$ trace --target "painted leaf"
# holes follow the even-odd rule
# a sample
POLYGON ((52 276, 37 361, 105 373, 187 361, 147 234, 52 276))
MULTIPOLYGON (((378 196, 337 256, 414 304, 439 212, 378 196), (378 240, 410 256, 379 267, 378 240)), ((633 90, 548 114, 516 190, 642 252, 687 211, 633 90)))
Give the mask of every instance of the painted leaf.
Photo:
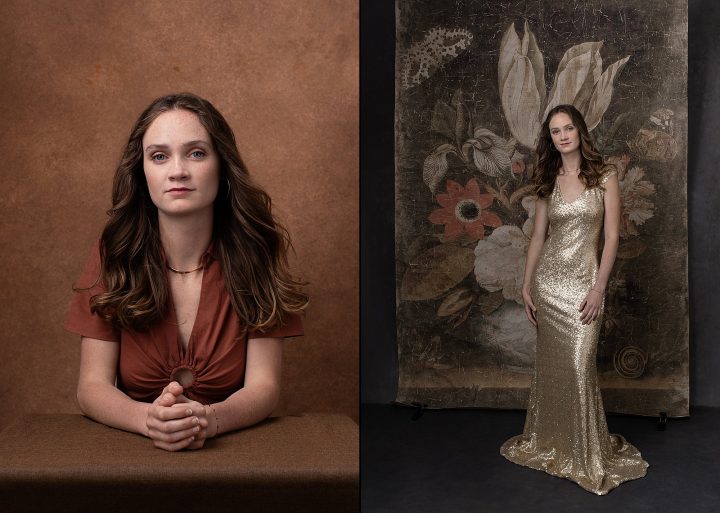
POLYGON ((454 146, 450 144, 443 144, 434 150, 425 160, 423 166, 423 180, 434 195, 438 186, 446 174, 448 169, 447 153, 457 153, 454 146))
POLYGON ((530 29, 529 24, 525 20, 524 30, 525 32, 522 45, 524 54, 528 57, 532 65, 537 89, 539 93, 541 106, 545 102, 547 93, 544 73, 545 69, 543 56, 537 44, 536 38, 530 29), (527 44, 525 41, 527 38, 527 44))
POLYGON ((522 144, 533 149, 539 131, 540 125, 538 118, 541 106, 540 95, 537 89, 532 65, 529 58, 516 54, 501 93, 502 107, 509 127, 514 137, 522 144))
POLYGON ((597 126, 602 118, 610 103, 613 91, 613 86, 615 79, 631 56, 629 56, 617 61, 608 67, 602 74, 596 85, 587 107, 585 114, 585 118, 588 129, 591 130, 597 126))
POLYGON ((456 89, 453 94, 450 105, 453 107, 457 107, 458 105, 462 104, 463 100, 463 96, 462 91, 461 89, 456 89))
POLYGON ((409 244, 404 252, 404 258, 398 258, 405 263, 412 261, 418 257, 422 252, 427 250, 432 247, 437 245, 443 241, 443 234, 437 233, 432 233, 430 234, 427 233, 420 235, 409 244))
POLYGON ((446 317, 454 314, 460 311, 471 303, 473 299, 473 294, 467 289, 462 288, 451 293, 446 297, 438 308, 437 313, 438 317, 446 317))
POLYGON ((501 290, 487 294, 481 296, 477 299, 477 303, 478 307, 483 314, 491 314, 501 306, 505 300, 505 299, 501 290))
POLYGON ((512 23, 504 34, 500 44, 498 68, 499 91, 503 91, 505 82, 508 75, 513 64, 515 55, 519 52, 521 46, 521 42, 515 30, 514 23, 512 23))
POLYGON ((469 314, 473 307, 469 307, 465 309, 463 313, 459 315, 451 327, 456 328, 468 320, 469 314))
POLYGON ((445 136, 454 141, 455 121, 455 109, 442 100, 438 100, 435 105, 432 113, 431 122, 431 129, 445 136))
POLYGON ((474 262, 474 254, 473 249, 454 244, 443 244, 429 249, 421 254, 410 263, 402 279, 400 294, 400 300, 415 301, 433 299, 438 297, 458 284, 473 270, 474 262))
POLYGON ((586 42, 574 46, 567 50, 560 62, 543 116, 543 121, 551 109, 559 104, 574 104, 577 95, 588 79, 591 87, 594 82, 594 69, 597 63, 596 57, 603 42, 586 42))
POLYGON ((600 45, 591 52, 590 69, 582 86, 576 95, 573 103, 580 111, 584 115, 596 84, 601 77, 602 69, 602 59, 600 55, 600 45))
POLYGON ((458 146, 463 143, 467 136, 469 121, 469 113, 462 100, 462 94, 461 90, 457 90, 453 96, 452 103, 455 108, 455 115, 454 136, 456 143, 458 146))

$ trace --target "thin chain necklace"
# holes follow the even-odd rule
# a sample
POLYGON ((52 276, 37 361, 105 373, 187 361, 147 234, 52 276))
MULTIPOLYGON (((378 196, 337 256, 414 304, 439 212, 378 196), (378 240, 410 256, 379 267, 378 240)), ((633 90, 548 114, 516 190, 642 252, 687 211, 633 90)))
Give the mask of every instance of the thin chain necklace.
POLYGON ((173 272, 181 275, 188 274, 201 270, 204 266, 202 264, 196 268, 191 270, 185 271, 178 270, 172 267, 168 264, 166 264, 168 269, 173 272))
POLYGON ((564 175, 572 173, 574 174, 579 172, 581 168, 582 167, 579 167, 572 171, 564 169, 566 168, 562 168, 563 173, 559 173, 563 175, 564 175))

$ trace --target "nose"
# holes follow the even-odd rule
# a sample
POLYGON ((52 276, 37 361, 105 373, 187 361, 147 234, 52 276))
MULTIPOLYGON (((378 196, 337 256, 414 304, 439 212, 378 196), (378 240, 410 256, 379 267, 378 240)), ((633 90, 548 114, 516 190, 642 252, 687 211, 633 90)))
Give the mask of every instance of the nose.
POLYGON ((175 158, 171 164, 171 168, 168 176, 170 180, 185 180, 188 176, 188 172, 183 158, 175 158))

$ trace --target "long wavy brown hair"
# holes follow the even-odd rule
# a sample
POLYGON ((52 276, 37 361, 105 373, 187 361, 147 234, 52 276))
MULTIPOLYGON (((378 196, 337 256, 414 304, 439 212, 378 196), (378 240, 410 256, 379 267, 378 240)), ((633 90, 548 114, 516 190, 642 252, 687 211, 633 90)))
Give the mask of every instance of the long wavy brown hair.
POLYGON ((91 311, 121 328, 142 331, 166 315, 171 299, 159 233, 157 208, 151 200, 144 173, 142 139, 150 124, 161 114, 172 109, 182 109, 195 113, 210 136, 219 160, 219 189, 214 204, 213 253, 220 263, 225 284, 236 312, 248 331, 264 331, 283 324, 286 314, 298 312, 307 307, 308 299, 302 289, 303 283, 289 273, 287 254, 292 247, 287 230, 272 216, 270 196, 252 181, 238 151, 233 131, 218 110, 208 101, 188 92, 161 97, 152 102, 135 123, 114 177, 112 195, 112 207, 108 212, 109 217, 100 239, 101 270, 98 279, 106 291, 91 297, 91 311))
POLYGON ((594 146, 582 114, 572 105, 562 104, 551 109, 542 125, 536 150, 537 156, 537 165, 533 175, 534 191, 539 198, 547 198, 552 192, 558 172, 562 165, 561 153, 555 147, 550 132, 549 124, 553 116, 559 113, 567 113, 580 136, 581 168, 579 176, 586 188, 598 187, 603 171, 603 158, 594 146))

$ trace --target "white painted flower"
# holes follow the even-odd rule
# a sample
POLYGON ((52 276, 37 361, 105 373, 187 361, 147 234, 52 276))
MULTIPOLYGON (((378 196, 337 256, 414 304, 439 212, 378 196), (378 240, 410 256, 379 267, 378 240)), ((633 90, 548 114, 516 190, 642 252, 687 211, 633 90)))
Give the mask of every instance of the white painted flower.
POLYGON ((582 113, 589 130, 595 129, 610 103, 616 78, 628 60, 628 56, 613 63, 604 70, 599 51, 603 42, 585 42, 574 46, 567 50, 560 62, 549 95, 546 93, 544 60, 534 35, 525 21, 523 39, 519 37, 512 23, 501 40, 498 65, 499 89, 503 111, 509 127, 515 139, 527 147, 534 149, 541 125, 550 110, 559 104, 572 104, 582 113))
POLYGON ((504 225, 497 228, 486 238, 479 241, 474 251, 475 257, 474 272, 477 282, 485 289, 491 292, 502 290, 503 297, 522 305, 523 303, 521 291, 527 250, 529 239, 516 225, 504 225))

